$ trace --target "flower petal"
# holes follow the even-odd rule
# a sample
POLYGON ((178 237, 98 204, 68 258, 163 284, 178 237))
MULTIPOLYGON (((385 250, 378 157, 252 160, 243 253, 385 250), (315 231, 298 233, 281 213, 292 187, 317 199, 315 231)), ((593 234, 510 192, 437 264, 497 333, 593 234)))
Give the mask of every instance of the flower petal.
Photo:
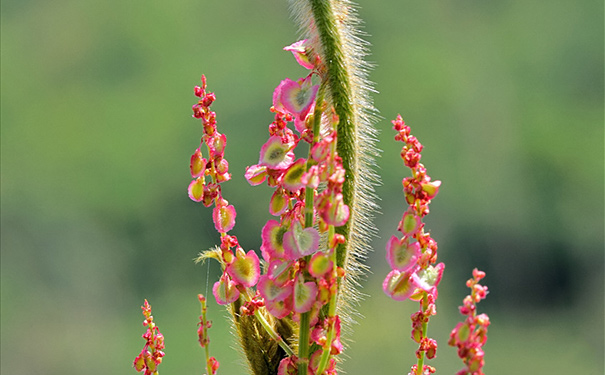
POLYGON ((396 270, 392 270, 387 276, 383 282, 383 289, 386 294, 393 299, 399 301, 403 301, 407 299, 411 296, 415 289, 415 285, 412 279, 412 275, 407 272, 400 272, 396 270))
POLYGON ((402 232, 404 236, 411 236, 418 232, 421 226, 421 221, 420 217, 415 214, 416 213, 410 211, 406 211, 403 216, 399 224, 398 229, 402 232))
POLYGON ((282 183, 285 188, 290 191, 295 192, 304 187, 304 183, 302 181, 302 177, 305 172, 306 160, 301 158, 291 165, 283 175, 282 183))
POLYGON ((267 174, 267 167, 257 164, 258 165, 253 165, 246 168, 245 174, 245 178, 246 178, 250 185, 255 186, 260 184, 266 180, 267 174))
POLYGON ((216 230, 220 233, 226 233, 232 229, 235 225, 236 211, 233 205, 218 205, 213 210, 213 219, 215 226, 216 230))
POLYGON ((266 301, 274 301, 279 300, 283 301, 292 294, 293 289, 291 282, 285 285, 281 285, 277 284, 267 275, 263 275, 259 278, 257 289, 265 300, 266 301))
POLYGON ((395 269, 401 272, 405 272, 411 270, 416 264, 418 258, 421 254, 420 246, 418 242, 409 243, 409 237, 405 237, 400 240, 396 236, 392 236, 387 244, 386 251, 386 258, 392 269, 395 269))
POLYGON ((294 222, 290 230, 283 235, 283 245, 285 252, 287 258, 293 260, 315 253, 318 249, 319 245, 319 232, 314 228, 302 228, 302 225, 298 222, 294 222))
POLYGON ((203 176, 206 168, 207 161, 202 155, 200 148, 199 148, 195 150, 195 153, 191 156, 190 167, 190 171, 193 178, 195 178, 203 176))
POLYGON ((308 39, 304 39, 296 42, 288 46, 283 48, 283 50, 290 51, 293 53, 294 57, 299 64, 305 68, 309 69, 313 69, 314 67, 313 63, 311 62, 309 57, 310 53, 308 53, 309 48, 307 47, 308 43, 308 39))
POLYGON ((440 263, 435 266, 430 266, 426 269, 418 272, 413 275, 413 280, 416 286, 417 287, 431 294, 437 295, 437 287, 442 277, 445 266, 444 263, 440 263))
POLYGON ((198 177, 198 178, 194 180, 189 184, 188 189, 188 194, 190 198, 194 201, 199 202, 203 200, 204 196, 204 181, 203 177, 198 177))
POLYGON ((262 230, 262 240, 261 251, 264 259, 269 262, 273 259, 285 257, 285 251, 283 245, 283 239, 284 235, 287 231, 287 227, 283 227, 275 220, 268 220, 262 230))
POLYGON ((308 282, 304 282, 304 278, 300 273, 295 282, 294 287, 294 303, 293 310, 298 313, 304 313, 310 310, 314 303, 317 295, 317 285, 312 281, 308 282))
POLYGON ((218 304, 225 305, 231 303, 235 301, 239 298, 239 291, 236 286, 235 282, 229 279, 229 278, 226 274, 222 274, 224 275, 214 284, 213 289, 213 293, 218 304))
POLYGON ((316 278, 320 278, 332 271, 333 267, 333 263, 330 259, 325 253, 321 252, 316 252, 313 256, 310 261, 308 267, 309 272, 312 276, 316 278))
POLYGON ((281 170, 286 169, 292 164, 295 156, 291 149, 291 144, 283 143, 281 137, 277 136, 272 136, 261 148, 259 162, 259 164, 267 167, 273 169, 281 170))
POLYGON ((311 78, 311 74, 305 78, 294 81, 288 78, 282 81, 274 91, 273 102, 274 107, 278 110, 289 113, 303 120, 306 116, 314 102, 319 86, 317 85, 312 85, 311 78))
POLYGON ((226 271, 232 278, 236 282, 246 287, 250 287, 255 286, 260 276, 260 270, 259 259, 255 252, 251 249, 247 254, 243 254, 243 249, 237 252, 235 259, 226 267, 226 271))
POLYGON ((269 210, 272 215, 277 216, 283 214, 288 207, 289 200, 288 196, 284 193, 283 189, 279 188, 274 193, 271 198, 270 203, 269 210))

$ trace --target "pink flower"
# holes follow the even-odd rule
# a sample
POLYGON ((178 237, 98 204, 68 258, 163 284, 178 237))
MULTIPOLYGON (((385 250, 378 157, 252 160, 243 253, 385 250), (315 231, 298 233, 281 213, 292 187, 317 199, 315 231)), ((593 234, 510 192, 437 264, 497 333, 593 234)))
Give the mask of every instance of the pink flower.
POLYGON ((283 48, 283 50, 290 51, 293 53, 294 57, 299 64, 305 68, 309 69, 313 69, 314 65, 310 59, 310 49, 308 45, 308 40, 304 39, 294 43, 288 46, 283 48))
POLYGON ((312 85, 311 78, 311 74, 305 78, 294 81, 287 79, 283 80, 276 88, 273 95, 273 105, 278 111, 292 114, 296 118, 300 121, 304 121, 311 108, 314 103, 319 86, 317 85, 312 85))
POLYGON ((278 216, 284 213, 288 207, 289 198, 288 197, 281 188, 278 188, 271 197, 269 210, 272 215, 278 216))
POLYGON ((402 232, 404 236, 412 236, 418 232, 421 226, 421 221, 420 217, 410 210, 407 210, 404 214, 399 224, 398 229, 402 232))
POLYGON ((265 166, 272 169, 281 170, 287 169, 292 164, 295 157, 291 144, 283 142, 281 137, 277 136, 272 136, 261 148, 259 162, 260 165, 265 166))
POLYGON ((268 220, 262 230, 262 241, 261 250, 263 258, 268 262, 273 259, 285 257, 285 251, 283 245, 283 239, 284 235, 287 231, 287 228, 280 227, 280 223, 275 220, 268 220))
POLYGON ((441 181, 427 181, 429 182, 425 182, 421 183, 421 187, 423 191, 427 194, 427 198, 429 199, 433 199, 437 194, 441 185, 441 181))
POLYGON ((251 184, 249 185, 255 186, 260 184, 266 180, 267 174, 267 167, 259 164, 253 165, 246 168, 245 175, 246 180, 251 184))
POLYGON ((298 313, 304 313, 311 310, 317 296, 318 289, 316 283, 312 281, 308 282, 304 282, 304 278, 300 273, 296 279, 294 283, 294 303, 293 310, 298 313))
POLYGON ((326 199, 318 204, 318 209, 319 213, 324 221, 328 224, 337 227, 345 225, 348 220, 350 214, 348 205, 344 203, 343 195, 339 193, 334 196, 332 203, 327 199, 326 199))
POLYGON ((236 253, 235 259, 227 266, 225 270, 232 278, 237 283, 246 287, 250 287, 255 286, 260 276, 260 266, 258 257, 254 251, 250 250, 246 255, 240 247, 236 253))
POLYGON ((297 359, 295 356, 290 356, 292 357, 287 357, 281 360, 278 369, 278 375, 294 375, 298 374, 297 359))
POLYGON ((224 156, 224 152, 226 145, 226 135, 216 132, 211 136, 205 136, 204 139, 210 151, 211 158, 222 157, 224 156))
POLYGON ((415 266, 417 261, 421 254, 420 246, 418 242, 409 243, 409 238, 405 237, 399 240, 396 236, 392 236, 387 244, 386 251, 387 251, 386 258, 392 269, 395 269, 401 272, 406 272, 411 270, 415 266))
POLYGON ((423 270, 421 270, 412 276, 414 284, 419 288, 437 297, 437 287, 442 277, 445 266, 444 263, 440 263, 435 266, 430 266, 423 270))
POLYGON ((189 184, 188 189, 188 194, 190 198, 194 201, 199 202, 203 200, 204 196, 204 191, 205 185, 203 177, 198 177, 189 184))
POLYGON ((293 224, 290 230, 283 235, 283 248, 288 259, 293 260, 309 255, 313 254, 318 250, 320 237, 317 229, 311 227, 303 229, 302 225, 297 221, 293 223, 293 224))
POLYGON ((300 189, 305 185, 302 180, 302 176, 305 174, 306 160, 301 158, 299 159, 290 166, 284 174, 282 182, 283 187, 289 191, 294 192, 298 191, 300 189))
POLYGON ((415 285, 413 281, 411 273, 407 272, 400 272, 396 270, 392 270, 387 276, 383 282, 383 289, 386 294, 393 299, 399 301, 403 301, 407 299, 411 296, 415 289, 415 285))
POLYGON ((265 300, 267 302, 279 300, 279 301, 283 301, 291 295, 293 290, 291 281, 286 284, 282 285, 277 284, 268 276, 270 275, 265 274, 260 277, 257 288, 262 296, 265 300))
POLYGON ((229 304, 235 301, 239 298, 240 293, 236 286, 236 284, 226 273, 213 285, 213 294, 218 304, 224 305, 229 304))
POLYGON ((325 253, 321 252, 316 252, 313 256, 309 262, 308 268, 309 272, 312 276, 316 278, 320 278, 332 271, 333 267, 333 263, 330 259, 325 253))
POLYGON ((195 178, 203 176, 206 168, 207 161, 202 155, 199 147, 191 157, 190 165, 190 169, 192 177, 195 178))
POLYGON ((216 230, 220 233, 227 233, 235 226, 236 211, 233 205, 225 205, 226 200, 225 203, 217 205, 213 210, 213 219, 215 226, 216 230))

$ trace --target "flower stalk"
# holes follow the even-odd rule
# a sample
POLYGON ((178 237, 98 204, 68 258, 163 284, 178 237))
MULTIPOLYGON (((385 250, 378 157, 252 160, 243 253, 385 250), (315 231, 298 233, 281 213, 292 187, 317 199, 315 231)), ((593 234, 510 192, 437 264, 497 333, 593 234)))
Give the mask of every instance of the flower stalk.
MULTIPOLYGON (((220 236, 220 246, 201 254, 197 261, 212 258, 220 262, 223 273, 213 287, 213 294, 218 304, 228 306, 251 372, 256 375, 336 375, 336 356, 342 352, 341 325, 350 324, 351 301, 357 300, 356 279, 367 267, 359 262, 369 248, 369 239, 375 230, 371 219, 375 209, 373 187, 379 180, 372 170, 375 138, 372 123, 374 111, 369 94, 373 90, 366 80, 365 50, 354 27, 357 21, 350 0, 290 0, 305 39, 284 47, 309 74, 296 80, 284 78, 274 90, 271 110, 275 119, 268 127, 269 137, 260 149, 258 163, 246 168, 245 177, 252 186, 265 183, 274 190, 268 210, 272 217, 262 227, 260 254, 253 250, 245 251, 231 231, 235 228, 236 210, 222 195, 221 184, 231 179, 225 153, 227 136, 218 132, 216 114, 210 108, 217 96, 206 91, 206 78, 193 90, 199 100, 193 107, 193 116, 202 122, 203 134, 200 145, 191 157, 190 170, 193 179, 188 188, 189 198, 211 208, 215 228, 220 236), (302 143, 308 145, 307 158, 297 158, 294 151, 302 143)), ((383 291, 393 299, 419 301, 420 309, 412 315, 412 339, 418 343, 417 361, 408 375, 425 375, 436 371, 424 362, 436 356, 437 342, 427 336, 429 318, 436 314, 437 288, 444 269, 443 263, 437 263, 437 244, 425 230, 422 220, 429 212, 429 203, 437 195, 441 182, 431 180, 420 161, 422 146, 399 115, 393 122, 397 140, 405 143, 400 156, 413 175, 402 180, 407 206, 397 229, 403 235, 391 237, 386 246, 386 258, 392 269, 383 282, 383 291)), ((470 321, 452 333, 452 340, 470 370, 481 369, 483 355, 477 343, 484 339, 486 317, 472 315, 465 299, 470 321), (473 340, 469 340, 465 332, 481 326, 473 340)), ((205 350, 207 374, 215 375, 219 362, 210 356, 205 298, 200 295, 202 310, 198 331, 200 344, 205 350)), ((135 367, 155 372, 158 362, 148 362, 149 355, 143 353, 135 361, 135 367)), ((481 291, 476 274, 472 293, 481 291)), ((476 301, 477 293, 468 297, 476 301)))

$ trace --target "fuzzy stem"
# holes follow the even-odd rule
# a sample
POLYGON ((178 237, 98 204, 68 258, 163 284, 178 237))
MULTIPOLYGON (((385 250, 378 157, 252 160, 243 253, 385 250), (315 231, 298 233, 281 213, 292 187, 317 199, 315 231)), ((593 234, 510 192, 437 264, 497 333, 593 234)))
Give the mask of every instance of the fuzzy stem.
MULTIPOLYGON (((275 330, 272 326, 265 318, 262 314, 259 309, 254 309, 254 315, 259 322, 273 340, 277 342, 280 347, 286 352, 288 356, 294 355, 294 351, 292 349, 275 330)), ((249 289, 246 288, 244 295, 248 302, 252 300, 252 297, 250 293, 249 289)))
POLYGON ((265 329, 272 339, 276 341, 281 348, 285 351, 288 356, 294 355, 294 351, 290 347, 279 335, 264 317, 257 308, 254 314, 258 320, 265 329))
MULTIPOLYGON (((349 73, 347 67, 343 50, 341 36, 339 32, 331 1, 323 0, 309 0, 315 23, 323 50, 323 62, 326 67, 326 79, 330 92, 332 104, 339 118, 338 133, 339 142, 337 147, 339 155, 342 159, 343 166, 346 172, 346 177, 343 187, 343 193, 344 203, 352 208, 354 198, 357 167, 357 134, 352 103, 352 93, 349 73)), ((347 240, 344 245, 339 245, 337 249, 337 266, 344 267, 351 229, 351 219, 344 226, 336 228, 336 232, 343 235, 347 240)))

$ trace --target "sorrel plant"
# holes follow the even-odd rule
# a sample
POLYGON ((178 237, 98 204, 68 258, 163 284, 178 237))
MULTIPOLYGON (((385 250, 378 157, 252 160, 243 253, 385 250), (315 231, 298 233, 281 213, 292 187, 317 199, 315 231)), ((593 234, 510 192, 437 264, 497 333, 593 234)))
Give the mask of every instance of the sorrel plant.
MULTIPOLYGON (((268 126, 268 139, 260 149, 258 162, 246 168, 245 177, 251 185, 267 184, 274 189, 269 206, 270 219, 262 227, 261 260, 254 250, 245 250, 232 232, 236 222, 236 210, 222 194, 221 185, 232 178, 225 156, 227 137, 218 130, 216 113, 210 109, 217 96, 208 89, 205 75, 193 93, 200 99, 193 107, 193 117, 201 120, 203 132, 200 147, 195 150, 190 161, 192 180, 188 187, 189 198, 212 209, 213 222, 220 237, 220 245, 201 254, 197 260, 216 259, 222 267, 222 275, 213 287, 213 294, 218 304, 227 305, 251 374, 335 374, 343 345, 340 332, 351 325, 351 302, 358 299, 358 277, 367 270, 363 262, 373 234, 372 214, 376 209, 373 186, 379 181, 372 168, 376 154, 374 122, 376 112, 369 94, 374 90, 366 78, 368 67, 364 61, 366 46, 356 31, 357 20, 351 3, 346 0, 291 0, 291 9, 301 29, 302 39, 285 48, 307 72, 299 79, 283 79, 275 89, 271 109, 275 120, 268 126), (294 150, 299 146, 308 157, 296 159, 294 150)), ((407 203, 397 228, 402 235, 389 238, 386 247, 386 258, 392 270, 383 281, 383 291, 395 301, 419 301, 419 310, 412 315, 412 339, 418 343, 417 362, 411 366, 410 374, 420 375, 436 372, 424 361, 435 357, 438 343, 428 336, 429 317, 435 315, 438 287, 445 265, 437 262, 437 243, 425 229, 423 219, 429 212, 429 204, 439 191, 441 182, 430 177, 420 160, 423 147, 400 117, 392 122, 396 140, 404 143, 401 153, 403 164, 411 170, 411 176, 403 178, 403 192, 407 203)), ((467 318, 452 331, 449 344, 458 348, 458 354, 466 366, 459 374, 482 374, 483 354, 489 317, 476 314, 476 303, 487 296, 487 288, 477 283, 486 275, 476 269, 467 284, 472 290, 460 310, 467 318)), ((155 375, 163 356, 163 337, 153 322, 150 306, 145 302, 146 345, 133 364, 137 371, 155 375)), ((198 331, 199 344, 205 349, 207 375, 218 373, 219 362, 210 356, 206 299, 199 295, 202 308, 198 331)))

